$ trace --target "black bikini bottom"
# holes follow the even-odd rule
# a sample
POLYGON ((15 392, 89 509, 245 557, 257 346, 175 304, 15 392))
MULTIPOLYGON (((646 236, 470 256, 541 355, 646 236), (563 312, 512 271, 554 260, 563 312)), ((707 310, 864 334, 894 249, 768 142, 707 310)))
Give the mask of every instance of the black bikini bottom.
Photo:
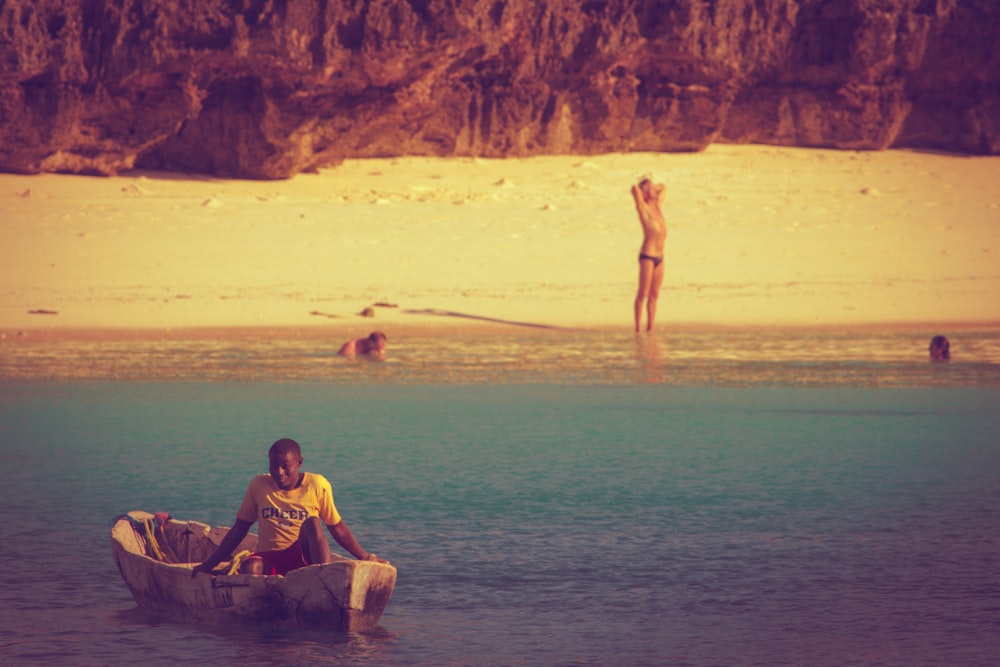
POLYGON ((661 256, 657 257, 641 253, 639 255, 639 260, 640 262, 645 259, 653 262, 654 268, 658 267, 663 261, 663 257, 661 256))

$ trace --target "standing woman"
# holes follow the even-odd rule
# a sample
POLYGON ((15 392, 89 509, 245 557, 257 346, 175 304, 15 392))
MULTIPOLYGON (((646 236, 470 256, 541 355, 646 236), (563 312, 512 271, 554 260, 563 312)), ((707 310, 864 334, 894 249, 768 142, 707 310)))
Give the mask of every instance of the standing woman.
POLYGON ((661 209, 665 194, 665 184, 654 184, 650 178, 645 177, 632 187, 631 192, 634 199, 643 233, 643 240, 639 254, 639 284, 634 306, 635 331, 640 332, 642 312, 644 304, 647 314, 647 322, 646 331, 652 331, 654 324, 659 294, 664 275, 664 248, 667 232, 665 220, 661 209))

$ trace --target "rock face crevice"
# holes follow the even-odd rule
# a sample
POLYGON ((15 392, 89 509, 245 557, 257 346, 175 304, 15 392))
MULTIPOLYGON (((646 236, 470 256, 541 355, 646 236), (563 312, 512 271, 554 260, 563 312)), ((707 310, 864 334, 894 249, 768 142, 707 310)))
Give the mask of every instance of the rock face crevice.
POLYGON ((982 154, 1000 154, 1000 3, 989 0, 555 0, 545 3, 513 0, 0 0, 0 170, 24 173, 56 172, 108 174, 135 167, 249 178, 281 178, 355 157, 414 155, 495 157, 621 151, 697 151, 716 141, 875 150, 891 147, 921 147, 982 154))

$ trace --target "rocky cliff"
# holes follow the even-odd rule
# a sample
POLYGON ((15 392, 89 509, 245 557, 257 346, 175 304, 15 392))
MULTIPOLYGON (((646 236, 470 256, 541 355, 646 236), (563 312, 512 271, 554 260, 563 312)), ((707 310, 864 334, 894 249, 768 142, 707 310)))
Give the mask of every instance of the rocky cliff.
POLYGON ((0 171, 112 174, 134 166, 254 178, 281 178, 353 157, 403 155, 515 156, 616 151, 695 151, 717 141, 863 149, 910 146, 986 154, 1000 154, 1000 2, 991 0, 339 0, 0 0, 0 171))

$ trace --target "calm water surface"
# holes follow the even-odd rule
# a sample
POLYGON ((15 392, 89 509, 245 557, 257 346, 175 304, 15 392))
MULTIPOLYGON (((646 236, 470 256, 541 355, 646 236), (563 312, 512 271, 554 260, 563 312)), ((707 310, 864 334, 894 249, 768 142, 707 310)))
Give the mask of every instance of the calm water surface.
POLYGON ((399 341, 385 362, 342 360, 313 342, 142 341, 59 349, 3 348, 0 390, 0 478, 7 503, 0 552, 6 565, 0 655, 3 664, 494 665, 994 665, 1000 652, 1000 539, 995 528, 1000 499, 1000 390, 994 334, 959 336, 964 354, 945 366, 926 363, 924 336, 896 333, 791 340, 734 332, 721 341, 663 337, 653 355, 643 338, 574 336, 559 346, 536 334, 434 357, 432 341, 399 341), (331 478, 338 506, 362 543, 399 567, 398 585, 379 629, 355 636, 249 627, 211 628, 154 618, 137 611, 111 558, 108 521, 126 509, 166 510, 179 517, 229 525, 249 477, 265 470, 267 446, 282 435, 299 439, 307 467, 331 478))

